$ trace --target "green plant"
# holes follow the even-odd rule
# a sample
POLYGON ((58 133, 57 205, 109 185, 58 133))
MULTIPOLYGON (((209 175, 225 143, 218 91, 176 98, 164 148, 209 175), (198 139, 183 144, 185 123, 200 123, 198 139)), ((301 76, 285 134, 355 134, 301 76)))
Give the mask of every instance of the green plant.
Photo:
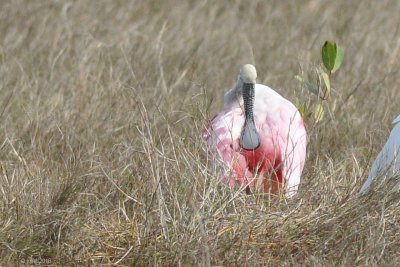
POLYGON ((295 104, 301 114, 306 121, 308 121, 312 118, 314 126, 320 122, 321 122, 325 115, 324 103, 329 99, 332 87, 331 86, 331 80, 332 74, 336 72, 340 67, 344 58, 344 52, 342 48, 334 42, 326 41, 322 47, 321 54, 322 62, 326 70, 320 65, 314 68, 316 76, 315 82, 311 82, 300 75, 296 75, 295 78, 303 84, 304 84, 310 93, 317 96, 317 101, 313 103, 311 102, 307 102, 301 103, 297 97, 295 100, 295 104))

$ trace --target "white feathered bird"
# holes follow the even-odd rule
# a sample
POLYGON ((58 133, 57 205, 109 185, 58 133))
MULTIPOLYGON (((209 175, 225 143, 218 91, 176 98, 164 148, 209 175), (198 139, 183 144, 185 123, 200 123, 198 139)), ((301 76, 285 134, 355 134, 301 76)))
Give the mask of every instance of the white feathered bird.
POLYGON ((373 164, 369 175, 367 179, 361 188, 359 193, 363 194, 367 192, 373 180, 377 177, 384 179, 400 173, 400 119, 400 115, 392 122, 394 126, 388 139, 388 140, 378 155, 373 164))

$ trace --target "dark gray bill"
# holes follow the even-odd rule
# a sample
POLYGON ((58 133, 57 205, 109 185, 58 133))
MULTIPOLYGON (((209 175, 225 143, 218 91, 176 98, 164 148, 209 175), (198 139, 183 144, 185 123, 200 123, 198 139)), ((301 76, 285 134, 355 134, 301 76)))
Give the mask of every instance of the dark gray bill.
POLYGON ((240 145, 243 149, 248 150, 254 150, 258 148, 260 144, 260 137, 256 129, 254 121, 253 111, 255 91, 255 85, 252 83, 244 83, 242 90, 244 104, 245 114, 245 120, 243 128, 240 139, 240 145))

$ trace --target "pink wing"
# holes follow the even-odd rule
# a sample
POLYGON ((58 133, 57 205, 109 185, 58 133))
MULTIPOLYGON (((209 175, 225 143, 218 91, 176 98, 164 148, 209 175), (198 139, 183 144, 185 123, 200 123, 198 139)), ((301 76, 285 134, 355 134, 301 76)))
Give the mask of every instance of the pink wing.
POLYGON ((223 111, 215 116, 210 123, 203 135, 203 137, 207 143, 208 150, 211 155, 216 161, 214 164, 219 167, 220 172, 225 180, 229 185, 232 188, 239 185, 250 183, 252 175, 248 169, 246 161, 243 155, 238 152, 239 148, 239 140, 242 126, 244 122, 244 118, 242 114, 242 110, 239 108, 223 111))
POLYGON ((286 196, 291 197, 297 193, 298 188, 305 161, 306 154, 307 136, 303 119, 295 106, 289 101, 281 96, 269 87, 261 85, 257 85, 259 89, 256 93, 255 114, 260 123, 259 128, 263 130, 264 136, 278 135, 276 145, 280 152, 282 163, 282 174, 285 181, 286 192, 286 196))
POLYGON ((306 156, 307 136, 304 122, 297 109, 293 110, 294 106, 289 108, 289 105, 288 108, 281 111, 282 123, 280 130, 280 135, 282 142, 281 148, 283 152, 282 155, 283 169, 283 177, 285 178, 286 186, 286 196, 291 197, 296 194, 300 183, 301 174, 303 170, 306 156))

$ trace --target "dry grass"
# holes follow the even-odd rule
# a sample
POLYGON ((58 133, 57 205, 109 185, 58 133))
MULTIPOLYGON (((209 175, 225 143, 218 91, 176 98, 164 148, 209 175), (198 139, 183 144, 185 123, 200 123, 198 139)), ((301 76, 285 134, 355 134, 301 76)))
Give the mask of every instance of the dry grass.
POLYGON ((398 114, 399 89, 400 7, 397 1, 217 1, 30 1, 2 1, 0 13, 0 264, 31 263, 155 266, 222 265, 254 266, 261 265, 397 265, 399 261, 400 195, 381 188, 360 199, 356 194, 368 172, 371 162, 388 135, 391 120, 398 114), (312 66, 319 61, 320 46, 327 38, 336 41, 345 49, 345 63, 334 79, 335 90, 325 121, 310 132, 307 160, 299 194, 292 201, 231 192, 219 183, 205 152, 199 133, 209 117, 222 108, 223 92, 233 84, 241 64, 255 63, 261 82, 269 85, 291 100, 295 98, 308 99, 308 94, 293 77, 300 73, 311 74, 312 66))

